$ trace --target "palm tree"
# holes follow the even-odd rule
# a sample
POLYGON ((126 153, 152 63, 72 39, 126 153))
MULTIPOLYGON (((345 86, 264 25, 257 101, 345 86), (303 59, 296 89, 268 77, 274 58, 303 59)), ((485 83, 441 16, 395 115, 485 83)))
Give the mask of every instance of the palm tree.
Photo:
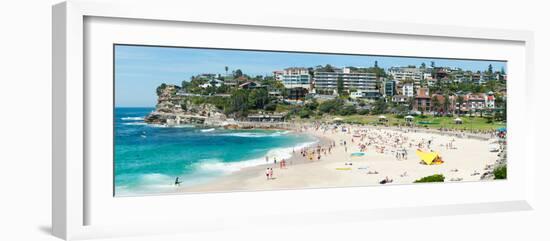
POLYGON ((228 66, 225 66, 225 67, 226 77, 228 73, 228 66))

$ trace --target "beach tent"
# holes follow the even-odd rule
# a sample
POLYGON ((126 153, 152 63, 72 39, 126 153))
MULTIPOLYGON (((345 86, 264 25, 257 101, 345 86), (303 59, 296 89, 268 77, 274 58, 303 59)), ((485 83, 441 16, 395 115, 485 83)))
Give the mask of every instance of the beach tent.
POLYGON ((408 115, 404 117, 407 123, 410 124, 411 124, 414 118, 413 116, 409 115, 408 115))
POLYGON ((438 153, 436 152, 426 152, 419 150, 416 151, 417 156, 421 159, 421 161, 425 163, 426 165, 439 164, 443 163, 438 153))
POLYGON ((458 117, 454 119, 456 125, 457 124, 462 124, 463 123, 461 118, 458 118, 458 117))

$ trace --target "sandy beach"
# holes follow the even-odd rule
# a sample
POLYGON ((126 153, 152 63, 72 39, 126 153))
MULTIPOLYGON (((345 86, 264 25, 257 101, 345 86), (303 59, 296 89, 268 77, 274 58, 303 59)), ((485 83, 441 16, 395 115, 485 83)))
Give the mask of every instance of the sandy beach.
POLYGON ((276 164, 272 163, 245 168, 231 173, 206 183, 178 188, 178 192, 215 192, 315 188, 381 185, 380 182, 386 178, 392 181, 384 185, 411 184, 416 180, 426 176, 437 174, 444 174, 446 182, 471 181, 479 181, 482 174, 486 171, 487 165, 494 165, 497 159, 498 152, 492 152, 488 149, 495 138, 475 138, 425 132, 421 130, 390 128, 381 128, 370 126, 344 125, 336 127, 328 126, 315 126, 301 127, 294 131, 316 136, 320 141, 306 150, 296 150, 291 159, 285 160, 286 168, 281 168, 280 161, 276 164), (435 151, 440 155, 444 163, 436 165, 424 165, 416 154, 417 148, 426 151, 435 151), (271 179, 266 179, 266 168, 273 168, 273 175, 271 179), (302 152, 307 150, 308 154, 304 157, 302 152), (365 154, 351 155, 360 152, 365 154))

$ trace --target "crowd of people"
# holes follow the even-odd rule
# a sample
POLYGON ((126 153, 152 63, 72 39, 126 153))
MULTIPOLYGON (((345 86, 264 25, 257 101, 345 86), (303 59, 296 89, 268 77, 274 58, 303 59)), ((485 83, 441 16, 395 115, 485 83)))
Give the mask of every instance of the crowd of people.
MULTIPOLYGON (((347 153, 349 149, 352 152, 364 153, 368 151, 372 151, 380 154, 391 155, 398 161, 407 160, 414 157, 409 156, 411 150, 421 150, 431 152, 438 149, 454 150, 458 148, 455 137, 460 138, 467 137, 466 134, 475 134, 484 135, 488 138, 497 136, 496 132, 492 131, 472 131, 445 129, 433 130, 425 130, 421 128, 407 127, 385 128, 372 128, 360 125, 325 123, 316 122, 307 124, 297 125, 295 131, 299 133, 315 132, 325 134, 339 134, 350 135, 351 138, 342 138, 337 142, 332 140, 328 142, 320 143, 313 146, 304 147, 299 150, 299 155, 292 155, 300 161, 319 161, 332 154, 337 146, 347 153), (444 142, 439 141, 433 138, 439 134, 451 135, 453 138, 444 142), (423 137, 413 138, 408 133, 422 132, 428 134, 423 137), (430 136, 432 132, 434 136, 430 136)), ((287 164, 284 159, 280 161, 278 166, 276 158, 273 161, 274 166, 283 169, 287 168, 287 164)), ((271 167, 266 170, 267 179, 271 181, 273 174, 273 168, 271 167)), ((378 172, 370 170, 368 174, 377 174, 378 172)), ((387 178, 384 183, 389 183, 393 180, 387 178)), ((270 159, 266 157, 266 163, 270 159)))

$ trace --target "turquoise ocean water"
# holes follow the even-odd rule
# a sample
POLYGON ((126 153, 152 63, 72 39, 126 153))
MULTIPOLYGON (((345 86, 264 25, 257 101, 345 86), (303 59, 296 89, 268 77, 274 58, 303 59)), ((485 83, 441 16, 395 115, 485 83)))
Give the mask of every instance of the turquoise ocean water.
POLYGON ((115 196, 131 196, 149 194, 170 193, 175 191, 174 181, 177 176, 183 181, 181 186, 193 185, 214 180, 219 177, 249 166, 265 164, 265 156, 275 157, 279 159, 290 157, 293 148, 299 148, 316 142, 316 138, 306 135, 300 135, 280 130, 227 130, 220 128, 199 128, 191 126, 168 127, 144 124, 143 119, 153 108, 117 108, 115 110, 115 131, 114 176, 115 196))

